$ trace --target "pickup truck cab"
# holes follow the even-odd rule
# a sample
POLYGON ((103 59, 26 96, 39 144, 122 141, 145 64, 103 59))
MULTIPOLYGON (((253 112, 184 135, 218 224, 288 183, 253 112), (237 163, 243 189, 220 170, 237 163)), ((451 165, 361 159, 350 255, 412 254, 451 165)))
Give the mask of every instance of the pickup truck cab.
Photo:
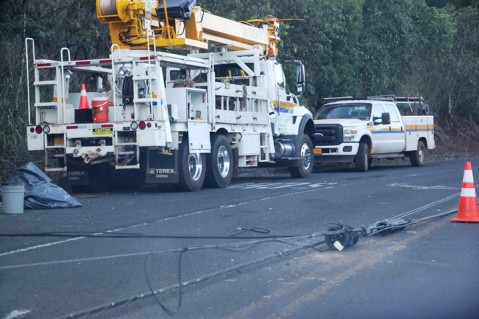
POLYGON ((357 99, 337 100, 323 105, 316 114, 314 120, 315 127, 314 140, 314 147, 315 161, 319 163, 324 162, 353 162, 357 171, 367 171, 371 164, 373 159, 389 159, 409 157, 412 166, 422 166, 425 161, 426 150, 435 149, 434 132, 434 121, 433 116, 425 115, 402 115, 399 110, 394 99, 385 100, 377 98, 368 99, 357 99))

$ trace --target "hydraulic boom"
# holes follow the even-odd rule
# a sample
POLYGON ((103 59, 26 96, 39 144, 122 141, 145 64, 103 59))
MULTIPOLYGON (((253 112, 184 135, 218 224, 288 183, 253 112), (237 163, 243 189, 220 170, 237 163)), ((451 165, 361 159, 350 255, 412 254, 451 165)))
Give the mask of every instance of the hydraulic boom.
POLYGON ((277 55, 277 48, 280 41, 279 32, 280 22, 287 21, 269 16, 264 19, 251 20, 243 23, 216 16, 195 5, 195 0, 160 1, 124 0, 97 0, 96 8, 98 17, 102 23, 109 25, 112 44, 117 44, 120 48, 145 49, 150 46, 181 50, 208 49, 209 45, 226 47, 230 50, 249 50, 259 46, 263 55, 277 55))

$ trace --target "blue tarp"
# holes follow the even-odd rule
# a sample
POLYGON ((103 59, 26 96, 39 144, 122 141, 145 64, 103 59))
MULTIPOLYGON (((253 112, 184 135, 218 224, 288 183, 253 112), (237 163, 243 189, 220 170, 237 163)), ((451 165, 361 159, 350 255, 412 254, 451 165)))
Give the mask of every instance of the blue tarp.
POLYGON ((51 179, 40 169, 33 163, 29 162, 12 173, 8 179, 8 184, 23 184, 25 189, 25 198, 24 202, 25 208, 38 209, 67 208, 82 207, 81 203, 69 195, 65 190, 53 183, 51 179))

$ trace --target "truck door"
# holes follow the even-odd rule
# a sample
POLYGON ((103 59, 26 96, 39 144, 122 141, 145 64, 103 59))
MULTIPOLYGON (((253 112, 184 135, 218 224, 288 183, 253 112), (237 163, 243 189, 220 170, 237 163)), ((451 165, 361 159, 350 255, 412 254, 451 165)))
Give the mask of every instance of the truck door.
POLYGON ((211 151, 210 136, 210 126, 208 121, 208 117, 206 99, 206 90, 202 89, 188 88, 186 91, 186 102, 188 117, 188 125, 189 147, 190 153, 205 153, 211 151))
POLYGON ((388 147, 387 145, 391 134, 390 131, 390 125, 382 123, 381 119, 382 117, 382 113, 385 113, 386 111, 382 103, 374 103, 372 113, 372 122, 370 128, 369 128, 372 134, 373 139, 371 153, 379 154, 382 153, 388 153, 388 147))
POLYGON ((405 129, 404 125, 401 119, 396 106, 392 103, 385 103, 384 107, 386 111, 390 114, 391 124, 389 125, 390 133, 389 140, 386 147, 385 144, 385 148, 388 153, 404 152, 406 146, 405 129))
POLYGON ((292 99, 287 91, 287 86, 286 81, 283 70, 282 65, 274 61, 273 68, 273 72, 275 87, 275 94, 272 102, 274 106, 278 109, 280 113, 291 113, 293 109, 296 105, 292 99))

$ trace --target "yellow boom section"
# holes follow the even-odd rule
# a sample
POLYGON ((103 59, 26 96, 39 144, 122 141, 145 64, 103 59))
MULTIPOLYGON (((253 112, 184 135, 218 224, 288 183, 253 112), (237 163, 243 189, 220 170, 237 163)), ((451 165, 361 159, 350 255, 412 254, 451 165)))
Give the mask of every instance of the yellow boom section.
POLYGON ((254 22, 263 21, 264 23, 247 24, 223 18, 210 13, 197 6, 193 7, 189 18, 168 18, 168 12, 167 1, 113 0, 96 0, 96 7, 97 15, 102 24, 108 24, 112 43, 124 48, 137 49, 145 49, 150 46, 181 50, 208 49, 209 45, 226 47, 231 50, 246 50, 251 49, 255 46, 260 46, 262 54, 272 54, 277 55, 277 46, 280 41, 278 34, 279 24, 274 18, 268 17, 264 20, 254 20, 254 22), (159 9, 161 3, 164 7, 159 9), (160 20, 159 16, 165 17, 160 20))

